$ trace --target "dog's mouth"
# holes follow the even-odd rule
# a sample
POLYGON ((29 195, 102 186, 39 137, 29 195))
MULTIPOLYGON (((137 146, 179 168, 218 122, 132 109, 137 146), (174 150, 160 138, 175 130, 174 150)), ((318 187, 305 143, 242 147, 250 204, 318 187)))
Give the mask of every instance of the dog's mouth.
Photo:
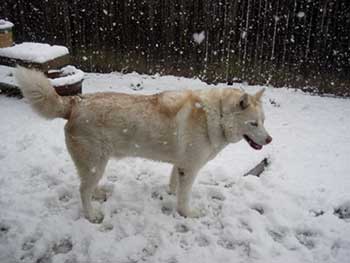
POLYGON ((243 135, 244 138, 253 149, 257 150, 261 150, 263 147, 263 146, 255 142, 247 135, 243 135))

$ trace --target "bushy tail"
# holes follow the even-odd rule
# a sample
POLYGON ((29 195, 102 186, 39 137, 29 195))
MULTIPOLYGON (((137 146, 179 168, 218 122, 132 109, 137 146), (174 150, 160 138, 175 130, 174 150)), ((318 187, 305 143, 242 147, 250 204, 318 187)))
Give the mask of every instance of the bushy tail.
POLYGON ((28 99, 31 105, 35 111, 45 118, 50 119, 59 118, 63 118, 68 119, 71 111, 71 105, 70 101, 68 97, 62 97, 58 95, 45 75, 41 72, 35 70, 31 70, 18 66, 16 67, 15 77, 24 97, 28 99))

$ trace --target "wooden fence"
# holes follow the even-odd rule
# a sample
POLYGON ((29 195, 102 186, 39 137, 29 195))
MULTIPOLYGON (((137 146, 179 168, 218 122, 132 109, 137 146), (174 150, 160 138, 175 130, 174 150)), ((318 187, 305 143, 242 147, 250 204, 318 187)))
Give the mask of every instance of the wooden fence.
POLYGON ((88 71, 108 72, 113 70, 136 71, 148 73, 176 74, 186 76, 197 76, 209 82, 224 81, 230 83, 237 81, 246 81, 252 84, 272 84, 276 86, 301 87, 312 90, 315 86, 318 92, 325 92, 346 96, 350 96, 350 0, 193 0, 54 0, 3 0, 0 6, 0 18, 6 18, 15 23, 14 33, 17 41, 40 41, 67 45, 74 56, 74 63, 88 71))

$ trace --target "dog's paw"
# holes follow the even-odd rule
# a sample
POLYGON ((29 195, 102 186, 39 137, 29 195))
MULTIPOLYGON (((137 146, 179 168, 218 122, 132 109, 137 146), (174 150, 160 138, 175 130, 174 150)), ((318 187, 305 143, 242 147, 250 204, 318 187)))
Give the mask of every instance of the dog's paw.
POLYGON ((183 210, 179 209, 177 210, 180 215, 187 218, 199 218, 204 216, 205 215, 204 211, 203 211, 199 209, 189 209, 183 210))
POLYGON ((103 219, 104 219, 104 215, 103 215, 102 211, 98 210, 94 210, 90 212, 89 213, 86 217, 90 222, 94 224, 98 224, 102 223, 103 219))

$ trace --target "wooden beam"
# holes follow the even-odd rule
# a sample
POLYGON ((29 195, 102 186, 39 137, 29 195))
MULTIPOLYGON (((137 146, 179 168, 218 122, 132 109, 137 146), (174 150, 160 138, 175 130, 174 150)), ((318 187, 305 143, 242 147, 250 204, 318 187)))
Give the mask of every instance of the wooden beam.
POLYGON ((35 68, 40 70, 44 72, 48 72, 51 69, 58 69, 67 65, 69 65, 70 61, 70 56, 71 55, 68 54, 64 55, 48 61, 44 63, 36 63, 28 61, 0 56, 0 65, 3 65, 15 67, 16 65, 20 65, 29 68, 35 68))

